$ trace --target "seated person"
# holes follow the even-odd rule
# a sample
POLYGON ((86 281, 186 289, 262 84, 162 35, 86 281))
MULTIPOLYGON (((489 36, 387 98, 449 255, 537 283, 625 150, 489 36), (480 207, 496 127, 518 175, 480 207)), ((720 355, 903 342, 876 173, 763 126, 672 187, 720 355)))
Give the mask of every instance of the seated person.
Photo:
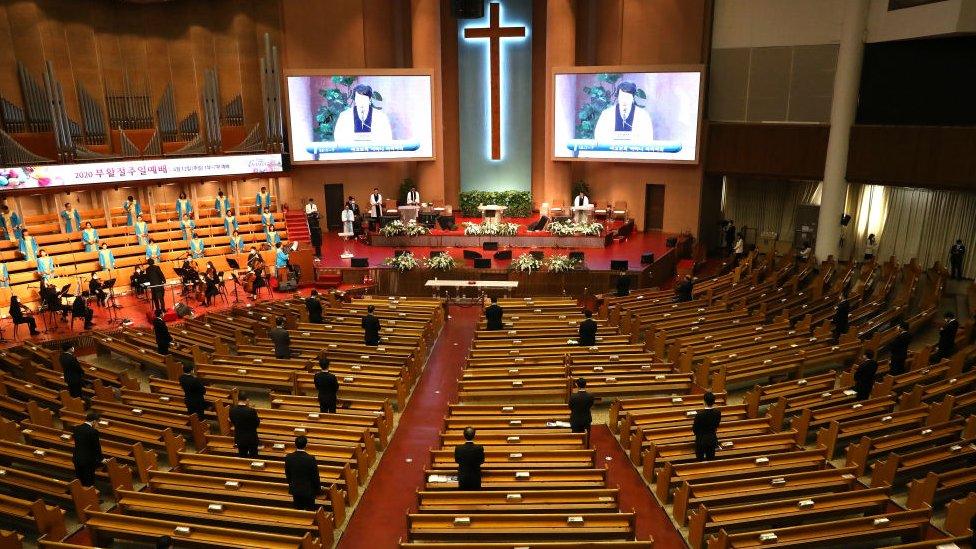
POLYGON ((12 295, 10 298, 8 313, 15 327, 25 323, 28 326, 30 335, 35 336, 40 335, 36 328, 36 321, 33 316, 33 312, 25 306, 20 303, 18 295, 12 295))
POLYGON ((144 296, 146 292, 144 284, 146 281, 146 276, 141 267, 136 266, 133 271, 132 275, 130 277, 130 287, 136 296, 144 296))
POLYGON ((79 294, 73 299, 71 310, 71 314, 73 318, 84 318, 84 329, 89 329, 93 327, 93 320, 94 311, 88 306, 84 297, 79 294))
POLYGON ((67 317, 67 312, 66 308, 62 306, 61 299, 57 288, 53 285, 42 280, 39 291, 39 298, 47 310, 53 314, 61 312, 63 317, 67 317))
POLYGON ((89 293, 96 298, 100 306, 105 307, 107 306, 107 299, 108 295, 101 280, 100 280, 97 272, 92 274, 89 283, 89 293))

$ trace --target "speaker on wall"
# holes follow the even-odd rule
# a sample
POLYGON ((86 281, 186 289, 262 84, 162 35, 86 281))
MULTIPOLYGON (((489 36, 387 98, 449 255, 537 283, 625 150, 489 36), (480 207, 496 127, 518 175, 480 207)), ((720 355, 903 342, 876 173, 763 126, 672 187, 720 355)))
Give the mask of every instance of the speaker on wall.
POLYGON ((641 256, 640 262, 642 265, 647 264, 653 264, 655 259, 654 253, 643 253, 641 256))
POLYGON ((628 271, 628 260, 621 260, 611 260, 610 265, 610 270, 624 271, 628 271))
POLYGON ((479 252, 471 250, 464 250, 463 253, 463 258, 466 259, 478 259, 482 257, 482 256, 479 252))
POLYGON ((512 259, 512 250, 503 250, 495 253, 493 257, 498 260, 508 260, 512 259))
POLYGON ((351 267, 356 267, 363 268, 369 266, 369 261, 367 257, 353 257, 351 260, 351 267))
POLYGON ((457 19, 480 19, 484 17, 485 7, 485 0, 454 0, 453 4, 454 10, 454 14, 457 19))
POLYGON ((479 258, 474 260, 474 268, 481 269, 491 268, 491 259, 487 258, 479 258))

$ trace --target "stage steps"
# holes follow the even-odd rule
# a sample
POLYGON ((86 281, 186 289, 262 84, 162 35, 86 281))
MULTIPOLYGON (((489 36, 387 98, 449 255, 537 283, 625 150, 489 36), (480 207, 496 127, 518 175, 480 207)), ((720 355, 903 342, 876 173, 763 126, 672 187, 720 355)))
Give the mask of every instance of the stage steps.
POLYGON ((289 240, 296 241, 307 244, 311 244, 307 220, 303 211, 292 211, 290 210, 285 212, 285 223, 289 240))

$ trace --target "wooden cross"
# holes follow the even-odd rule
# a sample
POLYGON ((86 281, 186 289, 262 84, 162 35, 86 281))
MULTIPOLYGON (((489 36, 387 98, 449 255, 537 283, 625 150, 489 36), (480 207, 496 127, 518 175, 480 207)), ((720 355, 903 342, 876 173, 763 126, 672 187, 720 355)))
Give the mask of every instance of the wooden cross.
POLYGON ((501 39, 522 37, 526 37, 526 27, 500 27, 500 7, 498 2, 492 2, 489 6, 490 10, 488 27, 468 28, 464 29, 464 37, 474 39, 487 38, 489 42, 491 129, 491 160, 501 160, 500 95, 500 47, 501 39))

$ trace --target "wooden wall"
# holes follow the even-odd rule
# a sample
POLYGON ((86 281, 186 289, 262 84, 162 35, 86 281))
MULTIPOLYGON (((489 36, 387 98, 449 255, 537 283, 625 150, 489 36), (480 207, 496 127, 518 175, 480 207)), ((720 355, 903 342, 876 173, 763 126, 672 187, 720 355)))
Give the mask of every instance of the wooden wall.
POLYGON ((711 174, 763 176, 812 180, 821 180, 823 176, 829 126, 816 124, 783 124, 727 123, 711 122, 708 127, 706 147, 708 153, 705 159, 705 171, 711 174))
POLYGON ((857 125, 852 128, 849 152, 847 178, 851 181, 878 184, 957 189, 976 192, 976 127, 896 126, 867 126, 857 125))

